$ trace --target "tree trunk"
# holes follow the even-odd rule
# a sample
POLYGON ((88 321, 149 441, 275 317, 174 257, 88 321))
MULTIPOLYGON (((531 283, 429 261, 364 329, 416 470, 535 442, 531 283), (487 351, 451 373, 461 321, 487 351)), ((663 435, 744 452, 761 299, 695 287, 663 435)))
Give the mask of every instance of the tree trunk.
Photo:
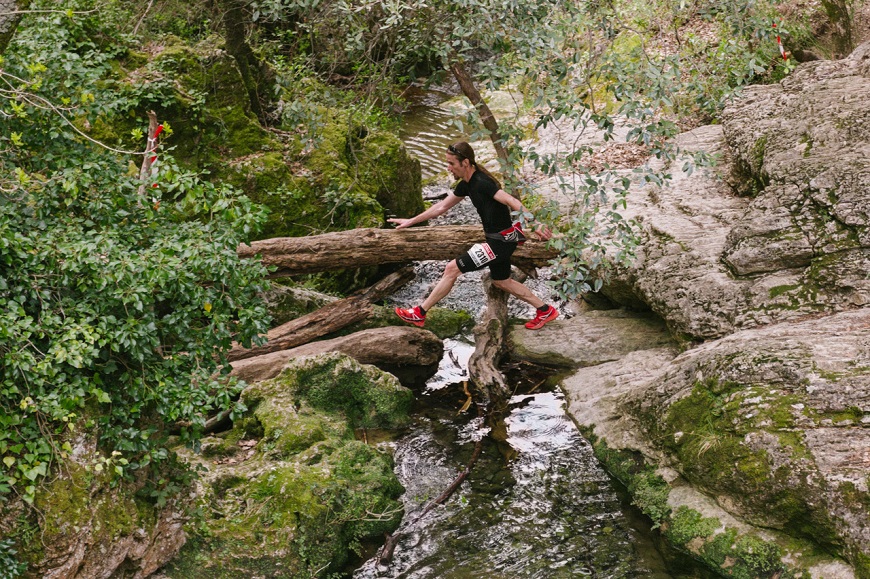
POLYGON ((849 55, 854 48, 852 33, 854 22, 853 14, 854 4, 853 0, 822 0, 822 5, 829 18, 833 32, 832 36, 834 47, 834 58, 841 59, 849 55))
POLYGON ((228 354, 228 360, 232 362, 281 350, 285 350, 302 345, 364 319, 371 314, 373 303, 393 293, 414 278, 415 274, 411 268, 405 268, 387 276, 372 286, 341 300, 331 303, 312 313, 290 321, 268 331, 266 344, 248 349, 235 343, 228 354))
POLYGON ((482 123, 488 129, 498 157, 504 165, 508 165, 508 154, 499 132, 498 122, 481 96, 475 85, 473 80, 457 57, 454 57, 449 66, 461 89, 464 94, 478 110, 482 123))
POLYGON ((268 65, 257 58, 247 41, 247 25, 248 19, 243 9, 245 4, 244 0, 215 0, 220 11, 225 30, 227 51, 235 59, 246 89, 252 110, 263 125, 268 125, 266 110, 273 94, 271 88, 274 81, 274 73, 268 65))
POLYGON ((6 48, 11 40, 18 25, 23 15, 23 11, 29 7, 30 0, 0 0, 0 56, 4 53, 6 48))
MULTIPOLYGON (((455 258, 474 244, 485 241, 483 232, 479 226, 439 226, 435 227, 416 227, 400 230, 378 229, 367 228, 336 232, 313 236, 276 238, 254 242, 250 245, 241 244, 237 250, 241 258, 253 258, 259 255, 265 265, 277 268, 270 276, 277 277, 390 263, 405 263, 422 260, 446 260, 455 258)), ((533 271, 557 255, 555 251, 547 248, 546 242, 530 240, 517 249, 512 258, 512 263, 534 277, 533 271)))
POLYGON ((505 342, 507 311, 507 294, 491 284, 491 280, 487 274, 484 281, 487 295, 487 307, 483 317, 473 330, 475 341, 475 350, 468 362, 469 374, 479 395, 478 402, 488 410, 500 408, 510 395, 510 391, 498 366, 505 352, 505 342))
POLYGON ((433 374, 443 354, 443 342, 431 332, 420 328, 400 326, 393 326, 360 331, 349 335, 331 339, 318 341, 293 348, 274 352, 233 362, 231 375, 247 382, 252 383, 273 378, 279 374, 290 360, 300 357, 330 352, 339 352, 349 355, 362 364, 370 364, 395 374, 401 374, 401 370, 420 368, 433 368, 427 376, 433 374))

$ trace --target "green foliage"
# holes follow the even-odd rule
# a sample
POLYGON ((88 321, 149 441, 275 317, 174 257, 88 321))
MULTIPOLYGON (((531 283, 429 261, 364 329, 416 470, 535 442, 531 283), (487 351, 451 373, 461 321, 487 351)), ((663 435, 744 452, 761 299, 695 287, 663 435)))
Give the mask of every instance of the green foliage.
POLYGON ((48 474, 53 459, 72 453, 68 435, 76 429, 95 428, 108 459, 97 466, 119 475, 147 465, 166 462, 168 426, 182 422, 181 438, 194 445, 208 412, 231 407, 240 385, 220 376, 229 370, 224 354, 234 340, 248 344, 266 328, 266 315, 257 295, 264 287, 264 268, 255 261, 241 262, 234 251, 240 242, 249 240, 265 217, 262 209, 232 189, 216 186, 178 168, 170 156, 160 157, 141 194, 138 178, 130 175, 130 158, 95 145, 73 126, 109 111, 113 103, 96 82, 110 71, 109 60, 122 51, 117 36, 93 15, 77 18, 52 13, 39 17, 19 33, 16 45, 7 53, 4 74, 13 75, 23 100, 0 100, 0 114, 7 117, 0 129, 0 307, 0 498, 13 490, 32 502, 38 481, 48 474))
POLYGON ((14 579, 24 573, 27 569, 27 565, 18 561, 17 556, 17 551, 15 548, 15 543, 11 538, 0 539, 0 579, 14 579))
MULTIPOLYGON (((518 170, 530 166, 558 179, 562 192, 576 203, 566 211, 550 206, 535 210, 536 218, 557 228, 563 234, 552 242, 561 255, 553 264, 554 290, 566 297, 600 288, 610 267, 631 260, 637 240, 637 225, 622 218, 629 189, 644 185, 660 186, 668 182, 674 169, 691 172, 694 166, 711 162, 703 154, 682 155, 671 138, 682 129, 715 120, 720 110, 742 85, 775 80, 793 69, 793 62, 780 59, 775 34, 796 38, 804 23, 778 20, 774 5, 766 0, 730 0, 724 3, 683 1, 584 3, 520 0, 446 1, 402 3, 293 0, 251 0, 253 18, 295 57, 293 71, 308 69, 336 75, 365 96, 365 102, 402 105, 389 81, 408 82, 430 72, 429 81, 439 82, 449 64, 466 63, 480 89, 509 91, 521 108, 518 115, 499 119, 499 136, 509 155, 500 166, 509 191, 522 195, 534 192, 518 170), (553 123, 602 134, 593 141, 586 139, 557 153, 540 154, 528 140, 530 131, 553 123), (664 163, 641 163, 631 171, 590 162, 609 143, 624 139, 620 125, 629 127, 625 140, 664 163), (672 45, 660 46, 662 36, 674 36, 672 45), (535 120, 528 126, 523 113, 529 112, 535 120)), ((299 127, 316 127, 319 112, 309 99, 288 99, 287 120, 299 127)), ((476 108, 469 106, 467 116, 455 122, 471 141, 490 138, 490 130, 483 127, 476 108)))
POLYGON ((702 538, 706 538, 713 534, 720 525, 720 522, 714 518, 705 518, 697 511, 685 506, 680 506, 672 515, 666 530, 665 535, 672 544, 679 546, 684 546, 692 540, 698 537, 702 538))

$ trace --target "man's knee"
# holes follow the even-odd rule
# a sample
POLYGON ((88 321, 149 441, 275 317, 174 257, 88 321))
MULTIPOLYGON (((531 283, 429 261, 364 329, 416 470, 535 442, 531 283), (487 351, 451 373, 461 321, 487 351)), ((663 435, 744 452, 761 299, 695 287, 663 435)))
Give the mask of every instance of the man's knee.
POLYGON ((455 280, 462 274, 455 260, 451 260, 447 265, 443 273, 443 277, 455 280))
POLYGON ((500 289, 505 290, 512 285, 510 283, 510 278, 506 278, 508 279, 496 280, 492 280, 492 284, 496 287, 500 289))

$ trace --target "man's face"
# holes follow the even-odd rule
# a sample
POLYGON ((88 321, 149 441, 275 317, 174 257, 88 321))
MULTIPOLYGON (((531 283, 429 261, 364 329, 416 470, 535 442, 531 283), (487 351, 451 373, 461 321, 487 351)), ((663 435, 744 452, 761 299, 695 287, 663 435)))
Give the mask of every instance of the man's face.
POLYGON ((455 179, 460 179, 464 176, 466 167, 469 164, 467 159, 462 159, 452 154, 448 153, 446 155, 448 171, 452 174, 455 179))

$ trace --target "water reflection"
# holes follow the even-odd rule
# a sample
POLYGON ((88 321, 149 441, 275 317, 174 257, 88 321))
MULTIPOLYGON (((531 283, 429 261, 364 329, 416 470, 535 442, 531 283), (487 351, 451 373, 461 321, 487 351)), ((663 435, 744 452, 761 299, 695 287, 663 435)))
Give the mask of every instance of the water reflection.
POLYGON ((424 179, 446 171, 444 155, 447 145, 467 138, 452 123, 455 117, 449 107, 442 104, 458 94, 458 88, 443 87, 417 91, 407 95, 411 103, 410 110, 404 116, 400 137, 411 155, 418 158, 421 163, 421 172, 424 179))

